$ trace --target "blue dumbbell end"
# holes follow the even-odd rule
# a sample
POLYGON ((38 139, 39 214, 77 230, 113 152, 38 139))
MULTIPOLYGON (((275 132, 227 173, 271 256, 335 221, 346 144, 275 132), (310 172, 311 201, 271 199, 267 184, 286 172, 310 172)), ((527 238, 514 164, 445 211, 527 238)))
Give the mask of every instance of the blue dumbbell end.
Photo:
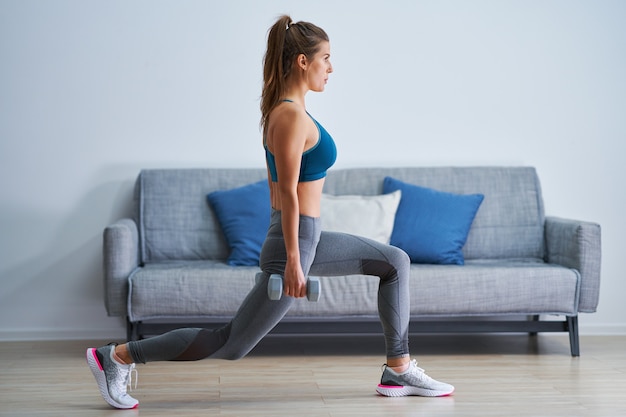
POLYGON ((307 297, 309 301, 317 302, 320 298, 321 292, 321 284, 319 278, 313 277, 309 277, 307 285, 307 297))
POLYGON ((283 284, 282 277, 278 274, 272 274, 269 279, 268 286, 268 296, 270 300, 280 300, 283 292, 283 284))

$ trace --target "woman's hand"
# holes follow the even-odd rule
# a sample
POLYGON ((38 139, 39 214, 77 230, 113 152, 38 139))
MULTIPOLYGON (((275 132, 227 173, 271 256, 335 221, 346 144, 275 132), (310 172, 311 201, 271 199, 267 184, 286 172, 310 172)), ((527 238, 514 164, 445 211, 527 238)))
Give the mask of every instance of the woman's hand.
POLYGON ((305 277, 299 262, 290 262, 288 261, 285 269, 283 282, 284 294, 290 296, 297 298, 301 298, 306 296, 306 277, 305 277))

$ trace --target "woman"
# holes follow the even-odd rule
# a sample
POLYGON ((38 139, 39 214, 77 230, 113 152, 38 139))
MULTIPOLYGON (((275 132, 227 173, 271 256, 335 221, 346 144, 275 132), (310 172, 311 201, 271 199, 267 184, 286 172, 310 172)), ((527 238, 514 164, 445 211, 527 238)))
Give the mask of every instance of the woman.
POLYGON ((230 323, 219 330, 192 328, 178 329, 159 336, 121 345, 111 345, 87 349, 87 360, 105 400, 115 408, 135 408, 139 403, 125 391, 135 364, 163 360, 196 360, 205 358, 236 359, 244 357, 283 317, 296 299, 306 296, 306 276, 310 273, 321 276, 366 274, 380 277, 378 305, 386 342, 387 360, 377 392, 386 396, 402 396, 409 395, 440 396, 452 394, 453 386, 432 380, 410 359, 408 345, 409 303, 409 257, 400 249, 363 238, 341 233, 321 232, 320 201, 327 169, 336 161, 336 149, 333 140, 326 130, 306 111, 305 96, 308 91, 323 91, 332 69, 328 36, 322 29, 308 22, 293 22, 289 16, 283 16, 270 28, 264 64, 264 84, 261 103, 263 140, 266 155, 272 210, 270 226, 261 252, 260 263, 264 279, 253 288, 230 323), (277 301, 269 301, 266 291, 269 276, 275 273, 283 275, 285 297, 277 301))

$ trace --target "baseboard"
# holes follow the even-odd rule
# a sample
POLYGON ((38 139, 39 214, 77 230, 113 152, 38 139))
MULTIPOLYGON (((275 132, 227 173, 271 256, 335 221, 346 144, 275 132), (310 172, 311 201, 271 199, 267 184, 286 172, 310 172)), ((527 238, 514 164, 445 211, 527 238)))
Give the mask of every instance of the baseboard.
POLYGON ((603 336, 622 335, 626 335, 626 324, 581 324, 579 320, 579 336, 603 336))
POLYGON ((122 341, 126 340, 126 333, 125 329, 52 329, 48 328, 42 329, 32 328, 30 329, 0 329, 0 341, 39 341, 62 340, 99 340, 122 341))
MULTIPOLYGON (((33 328, 29 329, 0 329, 0 341, 37 341, 60 340, 99 340, 122 341, 126 339, 126 330, 122 328, 92 329, 68 329, 33 328)), ((579 332, 580 336, 601 336, 626 335, 626 324, 579 324, 579 332)))

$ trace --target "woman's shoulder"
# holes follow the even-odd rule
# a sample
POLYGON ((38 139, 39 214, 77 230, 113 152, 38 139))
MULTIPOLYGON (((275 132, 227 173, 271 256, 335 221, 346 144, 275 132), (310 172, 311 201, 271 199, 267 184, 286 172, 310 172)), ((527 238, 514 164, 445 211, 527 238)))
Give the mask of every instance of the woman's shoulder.
POLYGON ((286 126, 303 125, 306 123, 308 115, 302 107, 290 102, 282 102, 274 108, 270 114, 269 119, 270 125, 279 126, 286 126))
POLYGON ((310 127, 307 120, 307 113, 301 106, 293 105, 293 103, 280 103, 270 114, 266 142, 269 148, 274 152, 276 151, 276 146, 285 146, 299 148, 305 147, 307 139, 310 137, 310 127))

